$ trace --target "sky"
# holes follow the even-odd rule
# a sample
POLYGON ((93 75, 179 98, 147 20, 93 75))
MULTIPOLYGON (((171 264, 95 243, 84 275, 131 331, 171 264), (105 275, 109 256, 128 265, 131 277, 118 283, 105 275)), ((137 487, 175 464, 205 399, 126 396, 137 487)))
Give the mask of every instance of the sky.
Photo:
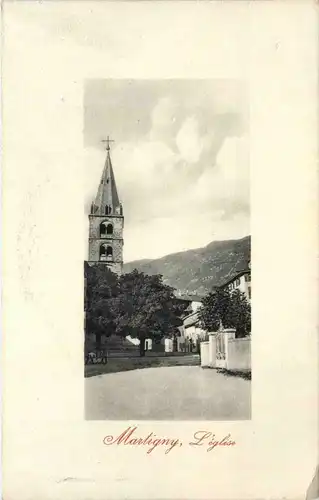
POLYGON ((125 219, 124 238, 124 261, 160 257, 167 254, 204 246, 212 241, 239 238, 250 233, 249 166, 249 125, 247 89, 241 80, 95 80, 86 80, 84 95, 85 202, 86 227, 90 203, 95 196, 105 160, 105 145, 101 142, 108 135, 115 141, 111 145, 111 156, 119 195, 123 205, 125 219))

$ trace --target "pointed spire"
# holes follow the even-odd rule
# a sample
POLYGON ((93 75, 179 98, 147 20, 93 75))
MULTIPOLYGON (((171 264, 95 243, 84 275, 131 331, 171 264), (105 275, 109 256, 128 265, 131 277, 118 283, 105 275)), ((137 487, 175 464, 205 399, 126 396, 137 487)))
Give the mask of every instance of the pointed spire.
POLYGON ((110 154, 110 141, 109 136, 106 141, 107 145, 106 150, 107 150, 107 154, 105 163, 97 194, 93 205, 93 209, 92 213, 96 215, 122 215, 122 207, 118 195, 111 159, 110 154))

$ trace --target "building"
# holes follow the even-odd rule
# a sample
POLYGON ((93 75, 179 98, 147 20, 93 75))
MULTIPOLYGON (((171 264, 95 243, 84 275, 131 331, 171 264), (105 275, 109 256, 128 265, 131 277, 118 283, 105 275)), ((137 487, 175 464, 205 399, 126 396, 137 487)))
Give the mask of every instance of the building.
POLYGON ((188 296, 180 296, 179 299, 181 300, 188 301, 188 306, 185 311, 185 314, 183 318, 183 325, 179 328, 181 336, 178 339, 178 347, 177 345, 179 351, 188 350, 193 350, 199 341, 203 340, 206 336, 206 331, 200 327, 200 322, 198 316, 198 311, 202 304, 202 297, 194 295, 188 296))
POLYGON ((251 272, 250 261, 247 268, 243 270, 237 272, 230 278, 222 284, 221 288, 228 288, 231 292, 235 290, 239 290, 244 293, 247 299, 251 302, 251 272))
POLYGON ((103 171, 95 200, 92 203, 89 218, 89 238, 88 263, 90 266, 98 264, 104 265, 116 274, 121 275, 123 266, 123 237, 124 221, 123 208, 118 195, 110 154, 110 150, 109 139, 107 139, 107 155, 103 171))

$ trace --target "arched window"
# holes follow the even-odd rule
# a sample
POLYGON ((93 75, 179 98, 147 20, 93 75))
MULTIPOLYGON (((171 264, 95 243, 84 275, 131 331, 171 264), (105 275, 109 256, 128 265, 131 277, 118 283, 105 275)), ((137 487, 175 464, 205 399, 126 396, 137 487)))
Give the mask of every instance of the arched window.
POLYGON ((100 225, 100 237, 103 238, 107 238, 108 235, 112 235, 113 233, 113 227, 112 223, 108 223, 107 221, 103 221, 100 225))
POLYGON ((107 227, 105 222, 102 222, 100 225, 100 237, 105 237, 107 231, 107 227))
POLYGON ((106 260, 107 252, 107 246, 104 244, 103 243, 100 247, 100 260, 106 260))
POLYGON ((100 247, 100 261, 112 261, 113 259, 113 251, 112 246, 111 246, 107 244, 102 244, 100 247))
POLYGON ((111 214, 112 210, 112 207, 110 205, 106 205, 105 208, 105 214, 107 215, 111 214))

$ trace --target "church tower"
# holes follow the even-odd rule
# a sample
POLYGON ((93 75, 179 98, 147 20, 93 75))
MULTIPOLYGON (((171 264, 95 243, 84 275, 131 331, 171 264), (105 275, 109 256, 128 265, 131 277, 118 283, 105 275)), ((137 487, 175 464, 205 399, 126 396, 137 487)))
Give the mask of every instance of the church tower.
POLYGON ((110 141, 108 137, 106 144, 107 155, 102 175, 95 200, 92 204, 89 216, 89 246, 88 263, 90 266, 99 264, 104 265, 117 275, 121 275, 123 264, 123 237, 124 219, 122 205, 119 200, 110 154, 110 141))

